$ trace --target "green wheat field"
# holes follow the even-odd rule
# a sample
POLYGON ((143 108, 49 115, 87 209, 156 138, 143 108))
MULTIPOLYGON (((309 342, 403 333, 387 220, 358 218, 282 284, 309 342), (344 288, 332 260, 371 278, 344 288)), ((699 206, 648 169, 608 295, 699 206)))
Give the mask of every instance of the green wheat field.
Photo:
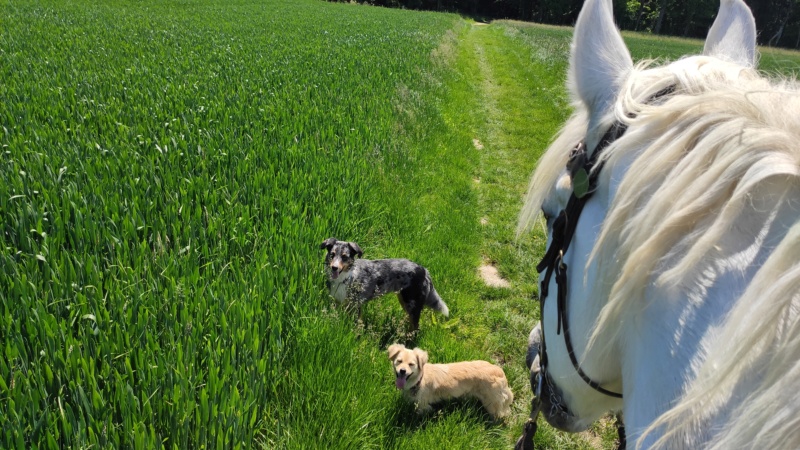
MULTIPOLYGON (((541 231, 516 241, 513 230, 530 170, 569 110, 564 84, 570 29, 505 22, 480 27, 457 15, 406 11, 309 0, 31 1, 0 0, 0 443, 0 448, 215 448, 365 449, 370 448, 509 448, 527 416, 530 393, 524 361, 526 335, 536 321, 534 267, 545 245, 541 231), (359 242, 367 258, 405 257, 426 265, 452 314, 447 318, 425 311, 418 335, 407 333, 405 315, 392 295, 369 304, 360 322, 336 305, 326 292, 320 243, 330 236, 359 242), (516 396, 511 418, 496 424, 474 400, 445 402, 428 415, 418 417, 396 390, 385 348, 395 341, 428 349, 433 363, 483 358, 503 366, 516 396), (494 265, 511 284, 506 289, 486 287, 476 273, 482 262, 494 265)), ((584 434, 569 436, 543 425, 536 444, 548 448, 614 448, 613 425, 602 422, 584 434)), ((700 49, 703 43, 626 34, 636 57, 676 57, 700 49)), ((800 65, 796 53, 762 53, 764 68, 791 75, 800 65)))

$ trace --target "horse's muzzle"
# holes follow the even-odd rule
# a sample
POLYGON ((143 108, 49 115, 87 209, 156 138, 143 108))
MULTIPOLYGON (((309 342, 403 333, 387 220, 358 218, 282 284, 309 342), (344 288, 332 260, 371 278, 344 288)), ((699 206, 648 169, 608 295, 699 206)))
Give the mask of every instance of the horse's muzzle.
POLYGON ((561 393, 557 386, 553 384, 549 374, 545 373, 542 380, 542 386, 541 390, 542 400, 542 413, 549 424, 557 429, 568 432, 573 433, 584 431, 587 429, 589 424, 576 418, 567 408, 563 402, 561 393))

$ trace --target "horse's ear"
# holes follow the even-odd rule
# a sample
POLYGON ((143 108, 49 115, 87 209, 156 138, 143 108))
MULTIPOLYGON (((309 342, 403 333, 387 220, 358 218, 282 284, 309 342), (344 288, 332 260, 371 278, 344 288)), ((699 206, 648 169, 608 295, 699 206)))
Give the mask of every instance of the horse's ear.
POLYGON ((568 80, 570 88, 588 108, 590 113, 590 120, 597 120, 599 116, 606 112, 616 99, 622 84, 633 65, 631 57, 619 31, 614 23, 612 0, 586 0, 576 22, 572 44, 568 80))
POLYGON ((743 0, 721 0, 720 9, 716 18, 709 31, 704 47, 703 55, 715 57, 739 64, 746 67, 756 67, 756 27, 754 18, 750 10, 743 0))

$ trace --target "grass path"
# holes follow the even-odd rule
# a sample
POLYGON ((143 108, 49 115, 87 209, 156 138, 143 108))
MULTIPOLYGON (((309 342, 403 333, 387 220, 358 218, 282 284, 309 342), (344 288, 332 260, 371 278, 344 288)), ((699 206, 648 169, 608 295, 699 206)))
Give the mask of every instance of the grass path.
MULTIPOLYGON (((481 262, 496 268, 500 276, 510 284, 508 288, 482 287, 478 302, 461 314, 477 317, 487 332, 485 346, 494 350, 496 360, 502 362, 516 394, 514 415, 508 422, 507 438, 511 443, 520 434, 522 424, 527 417, 530 393, 523 353, 528 332, 538 318, 535 301, 531 297, 537 288, 535 266, 544 249, 545 235, 540 231, 520 240, 515 239, 516 222, 530 175, 538 158, 569 111, 563 92, 566 58, 554 59, 551 54, 542 54, 542 49, 560 47, 568 42, 568 35, 555 33, 548 42, 532 42, 514 26, 498 22, 489 26, 473 25, 462 37, 456 66, 476 92, 475 103, 469 122, 474 134, 473 140, 478 158, 474 184, 477 192, 482 241, 480 246, 481 262)), ((606 426, 575 436, 568 436, 544 426, 537 437, 537 445, 546 448, 612 448, 614 436, 606 426)))
MULTIPOLYGON (((429 267, 438 289, 450 308, 451 316, 446 319, 431 313, 424 316, 419 336, 404 335, 398 305, 391 301, 373 302, 367 307, 359 347, 371 355, 363 361, 384 378, 386 365, 382 350, 395 341, 427 349, 433 363, 483 358, 502 365, 516 396, 511 415, 503 424, 491 423, 481 408, 469 402, 444 403, 432 414, 415 418, 394 392, 379 391, 397 401, 377 423, 390 423, 382 429, 382 448, 438 446, 447 441, 447 448, 510 448, 520 434, 529 413, 530 387, 524 360, 528 333, 538 319, 537 302, 531 298, 536 290, 536 263, 545 250, 543 229, 517 240, 514 232, 528 180, 538 158, 569 111, 563 89, 569 33, 561 30, 529 34, 512 24, 473 25, 461 21, 432 56, 448 67, 434 91, 436 114, 419 114, 428 119, 422 123, 411 120, 403 132, 412 157, 386 171, 388 199, 383 196, 385 220, 365 233, 371 259, 402 254, 429 267), (493 267, 508 286, 491 288, 480 279, 480 266, 493 267)), ((614 437, 603 427, 578 435, 567 435, 542 424, 536 440, 537 448, 580 449, 612 448, 614 437)), ((413 101, 417 93, 409 92, 401 97, 413 101)))

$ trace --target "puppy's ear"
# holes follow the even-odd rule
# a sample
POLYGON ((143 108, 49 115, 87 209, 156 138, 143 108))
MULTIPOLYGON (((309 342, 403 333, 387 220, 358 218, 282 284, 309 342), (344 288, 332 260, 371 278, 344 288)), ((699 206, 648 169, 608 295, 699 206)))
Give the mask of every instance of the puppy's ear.
POLYGON ((413 352, 416 356, 418 361, 418 365, 421 369, 428 361, 428 353, 425 351, 419 348, 414 348, 413 352))
POLYGON ((356 253, 357 257, 361 257, 363 254, 363 252, 357 243, 353 242, 349 242, 348 244, 350 247, 352 251, 356 253))
POLYGON ((389 359, 393 361, 396 357, 398 353, 405 349, 405 346, 401 344, 393 344, 389 346, 387 351, 389 359))
POLYGON ((319 248, 321 249, 325 249, 329 251, 336 243, 337 239, 333 237, 327 239, 321 243, 319 248))

